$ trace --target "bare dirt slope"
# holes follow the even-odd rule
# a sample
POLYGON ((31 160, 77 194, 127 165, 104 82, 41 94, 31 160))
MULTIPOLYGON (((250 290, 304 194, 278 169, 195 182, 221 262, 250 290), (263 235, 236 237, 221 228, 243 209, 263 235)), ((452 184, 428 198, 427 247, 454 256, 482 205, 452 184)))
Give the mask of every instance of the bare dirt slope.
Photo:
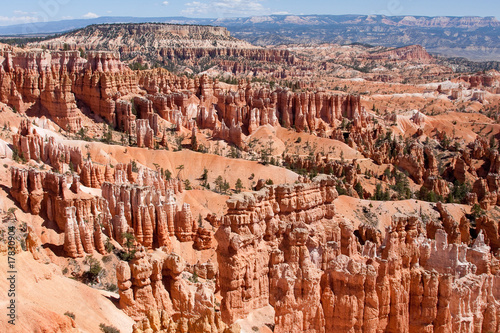
MULTIPOLYGON (((16 255, 17 281, 16 291, 18 292, 16 300, 18 307, 18 322, 13 330, 7 323, 7 317, 2 315, 0 321, 0 331, 12 333, 41 332, 99 332, 100 323, 116 326, 123 333, 132 332, 133 320, 124 314, 114 303, 118 298, 116 294, 94 289, 69 278, 62 276, 60 267, 54 264, 45 264, 34 260, 30 252, 23 252, 16 255), (75 315, 75 321, 64 315, 68 311, 75 315)), ((8 283, 6 279, 7 265, 7 257, 3 255, 0 258, 0 294, 7 295, 8 283)), ((7 300, 2 296, 0 303, 2 309, 7 308, 7 300)))

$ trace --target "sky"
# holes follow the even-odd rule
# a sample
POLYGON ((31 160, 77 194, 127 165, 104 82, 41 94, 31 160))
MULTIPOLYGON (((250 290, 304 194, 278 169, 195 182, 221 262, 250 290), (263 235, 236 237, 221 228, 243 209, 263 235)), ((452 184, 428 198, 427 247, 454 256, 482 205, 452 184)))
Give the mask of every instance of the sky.
POLYGON ((401 15, 448 16, 493 16, 500 19, 500 0, 494 0, 350 0, 248 0, 112 0, 27 0, 7 1, 3 0, 0 12, 0 26, 23 23, 55 21, 71 19, 94 18, 101 16, 167 17, 179 16, 211 18, 234 17, 279 14, 330 14, 334 15, 347 14, 381 14, 394 16, 401 15))

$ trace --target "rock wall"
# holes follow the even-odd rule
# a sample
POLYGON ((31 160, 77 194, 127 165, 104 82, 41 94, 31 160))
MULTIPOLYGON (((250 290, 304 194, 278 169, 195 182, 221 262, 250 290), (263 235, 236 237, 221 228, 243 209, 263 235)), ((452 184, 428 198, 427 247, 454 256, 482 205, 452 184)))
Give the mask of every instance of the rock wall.
POLYGON ((104 254, 103 239, 100 224, 102 220, 101 212, 106 203, 91 195, 81 191, 78 177, 74 176, 71 184, 68 184, 66 176, 50 172, 41 171, 33 169, 21 169, 13 167, 11 171, 12 186, 10 192, 12 196, 19 204, 24 211, 37 215, 45 216, 48 220, 56 223, 58 228, 65 233, 65 249, 68 256, 73 257, 81 257, 86 253, 91 254, 95 249, 104 254))
MULTIPOLYGON (((89 110, 116 128, 136 137, 139 147, 155 147, 155 139, 166 127, 163 119, 175 125, 179 131, 181 126, 190 130, 195 127, 213 130, 214 137, 225 140, 238 146, 242 146, 242 135, 250 134, 262 125, 294 127, 299 131, 309 131, 313 133, 322 133, 344 117, 355 119, 363 114, 359 97, 334 95, 320 91, 297 93, 279 89, 272 92, 265 88, 253 88, 249 81, 240 80, 237 91, 224 92, 217 80, 213 80, 206 75, 192 79, 176 76, 162 69, 143 71, 132 71, 120 61, 118 53, 89 51, 85 60, 77 51, 58 52, 39 52, 19 53, 4 50, 0 66, 0 77, 2 81, 0 88, 0 101, 7 103, 23 113, 45 114, 65 129, 75 132, 81 128, 82 114, 80 108, 89 110)), ((268 50, 256 58, 266 61, 288 57, 285 51, 268 50)))
POLYGON ((389 60, 406 61, 420 63, 434 63, 435 59, 427 52, 425 48, 419 45, 410 45, 383 52, 376 53, 369 56, 368 59, 373 60, 389 60))
MULTIPOLYGON (((276 242, 276 237, 284 233, 299 237, 292 231, 297 228, 304 232, 306 223, 318 224, 323 218, 330 219, 334 217, 334 208, 333 201, 337 196, 333 178, 325 178, 321 182, 294 186, 265 187, 261 191, 254 193, 245 193, 234 197, 228 201, 228 212, 216 234, 216 238, 218 242, 218 258, 220 277, 221 294, 223 298, 221 305, 222 317, 226 323, 230 323, 249 314, 252 310, 263 307, 270 303, 271 293, 278 292, 277 288, 271 288, 270 269, 270 263, 279 259, 280 254, 265 245, 269 242, 276 242)), ((296 259, 303 257, 295 253, 296 259)))
POLYGON ((95 250, 104 253, 103 242, 105 238, 102 233, 124 245, 123 233, 132 233, 138 243, 150 249, 161 247, 171 248, 170 236, 175 236, 182 242, 193 241, 193 246, 199 250, 211 248, 213 236, 211 231, 199 228, 191 213, 190 205, 185 203, 179 209, 175 195, 183 190, 183 183, 177 179, 166 180, 157 172, 143 168, 134 176, 131 165, 116 164, 114 172, 107 166, 104 172, 90 161, 83 165, 81 174, 87 186, 102 189, 102 198, 87 193, 80 189, 80 179, 77 175, 69 176, 33 169, 11 168, 12 185, 10 193, 25 212, 45 216, 50 221, 54 221, 59 229, 65 233, 65 249, 68 256, 81 258, 85 253, 90 254, 95 250))
POLYGON ((120 97, 137 91, 137 78, 128 67, 121 63, 117 54, 108 52, 88 52, 87 59, 81 58, 79 51, 53 52, 39 51, 21 52, 1 51, 0 58, 0 101, 15 107, 17 111, 23 113, 30 111, 47 115, 60 126, 64 129, 75 132, 81 128, 81 113, 76 101, 81 101, 94 112, 116 126, 115 112, 116 108, 115 102, 120 97))
POLYGON ((284 63, 293 65, 301 62, 292 54, 287 50, 265 49, 256 48, 252 49, 248 48, 163 48, 158 52, 164 59, 175 60, 192 60, 207 57, 213 58, 232 57, 240 57, 248 61, 255 61, 269 63, 284 63))
POLYGON ((208 279, 201 282, 186 279, 186 264, 182 257, 164 250, 159 249, 151 253, 147 253, 142 250, 136 252, 134 259, 128 263, 120 262, 116 269, 120 299, 120 308, 128 315, 141 322, 136 324, 134 332, 158 332, 163 329, 163 332, 196 332, 223 333, 227 326, 221 320, 220 313, 214 311, 215 301, 215 282, 208 279))
MULTIPOLYGON (((179 209, 175 195, 183 190, 182 182, 173 179, 166 181, 158 173, 148 169, 141 169, 134 184, 127 181, 104 182, 102 186, 102 195, 108 204, 107 205, 105 228, 109 234, 123 244, 122 232, 132 232, 137 242, 148 249, 152 249, 163 246, 170 248, 170 237, 175 236, 182 242, 193 241, 196 248, 205 249, 211 246, 212 232, 208 230, 199 231, 198 226, 192 215, 190 205, 185 202, 179 209)), ((117 166, 116 176, 121 173, 121 166, 117 166)), ((125 176, 118 176, 122 181, 125 176)))
POLYGON ((63 164, 65 163, 69 165, 71 163, 76 172, 80 172, 83 165, 83 159, 81 149, 77 147, 70 147, 56 142, 54 137, 44 138, 35 131, 31 122, 27 119, 21 121, 21 123, 17 133, 13 135, 13 144, 19 156, 28 160, 32 159, 37 161, 41 161, 50 165, 59 172, 64 172, 63 164))
POLYGON ((424 224, 416 217, 394 216, 392 224, 385 232, 385 237, 382 241, 376 232, 355 232, 352 222, 335 216, 334 200, 336 196, 333 178, 321 177, 312 183, 306 184, 266 187, 257 192, 234 196, 228 202, 229 209, 217 234, 221 294, 223 298, 221 305, 222 318, 227 324, 243 318, 254 310, 270 304, 275 308, 275 332, 412 332, 435 331, 486 332, 499 330, 500 278, 491 272, 498 272, 498 263, 494 260, 481 232, 470 248, 465 244, 450 244, 444 227, 435 232, 435 239, 429 239, 424 224))

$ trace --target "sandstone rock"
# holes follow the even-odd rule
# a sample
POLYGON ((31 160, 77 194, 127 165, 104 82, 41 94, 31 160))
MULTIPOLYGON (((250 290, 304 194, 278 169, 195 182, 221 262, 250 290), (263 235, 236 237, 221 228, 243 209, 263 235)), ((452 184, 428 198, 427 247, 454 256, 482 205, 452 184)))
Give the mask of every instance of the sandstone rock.
POLYGON ((336 217, 330 203, 335 197, 334 187, 330 187, 328 177, 306 185, 265 187, 258 192, 236 195, 227 202, 229 209, 216 235, 219 246, 218 257, 222 300, 221 307, 223 321, 229 323, 244 317, 254 309, 270 304, 275 308, 275 332, 383 331, 414 332, 450 331, 460 325, 482 326, 497 327, 493 307, 484 307, 470 316, 460 299, 471 297, 481 304, 498 304, 498 291, 479 292, 483 285, 492 282, 490 251, 481 233, 472 247, 461 243, 461 226, 450 215, 444 205, 438 205, 443 223, 434 232, 435 239, 429 239, 423 223, 415 216, 396 215, 385 232, 384 240, 368 227, 360 227, 356 238, 352 222, 336 217), (466 293, 468 283, 478 292, 466 293))
POLYGON ((64 129, 76 132, 81 128, 81 113, 76 104, 76 99, 83 101, 94 112, 116 126, 114 97, 118 93, 122 95, 137 91, 137 80, 129 69, 120 62, 117 54, 106 52, 87 52, 87 59, 80 58, 78 51, 56 52, 20 52, 2 51, 2 70, 0 74, 2 84, 0 88, 0 101, 12 105, 23 114, 30 106, 35 105, 39 111, 45 113, 60 126, 64 129))
POLYGON ((104 181, 104 176, 99 166, 93 164, 91 160, 89 160, 83 164, 82 170, 80 174, 81 183, 85 186, 95 188, 101 188, 102 184, 104 181))
POLYGON ((138 330, 142 329, 145 333, 149 328, 156 330, 162 329, 168 332, 176 332, 173 327, 185 326, 188 332, 223 332, 226 326, 220 319, 220 315, 213 310, 214 304, 214 284, 193 284, 185 280, 181 276, 186 266, 182 258, 174 254, 168 254, 159 250, 147 254, 141 248, 136 254, 134 259, 129 264, 122 262, 117 267, 117 276, 120 293, 120 307, 129 315, 138 320, 143 319, 142 324, 136 326, 138 330))
POLYGON ((31 159, 44 162, 50 165, 60 172, 63 172, 63 165, 64 163, 72 165, 76 172, 80 172, 83 162, 82 154, 80 148, 70 147, 56 142, 54 137, 49 137, 48 141, 41 137, 36 131, 29 120, 25 119, 21 123, 18 133, 13 135, 13 145, 17 150, 19 155, 27 160, 31 159))
POLYGON ((203 228, 198 228, 194 237, 194 245, 193 245, 196 250, 206 250, 212 248, 213 244, 212 242, 213 234, 210 230, 203 228))
POLYGON ((34 231, 32 226, 28 224, 28 231, 26 241, 26 247, 32 254, 34 259, 36 260, 40 259, 40 254, 37 248, 41 245, 39 239, 34 231))

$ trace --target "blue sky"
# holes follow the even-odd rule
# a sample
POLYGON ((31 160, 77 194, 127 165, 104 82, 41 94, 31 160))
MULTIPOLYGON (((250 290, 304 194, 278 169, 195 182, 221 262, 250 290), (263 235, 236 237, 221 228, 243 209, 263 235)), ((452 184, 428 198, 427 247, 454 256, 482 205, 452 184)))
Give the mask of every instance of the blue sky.
POLYGON ((146 0, 139 1, 133 0, 18 0, 16 1, 2 1, 0 16, 0 25, 7 25, 39 21, 54 21, 68 19, 92 18, 103 16, 167 17, 174 16, 201 17, 211 18, 279 14, 374 14, 397 15, 456 16, 474 15, 479 16, 494 16, 500 19, 500 0, 494 0, 383 0, 303 0, 299 1, 283 0, 146 0))

